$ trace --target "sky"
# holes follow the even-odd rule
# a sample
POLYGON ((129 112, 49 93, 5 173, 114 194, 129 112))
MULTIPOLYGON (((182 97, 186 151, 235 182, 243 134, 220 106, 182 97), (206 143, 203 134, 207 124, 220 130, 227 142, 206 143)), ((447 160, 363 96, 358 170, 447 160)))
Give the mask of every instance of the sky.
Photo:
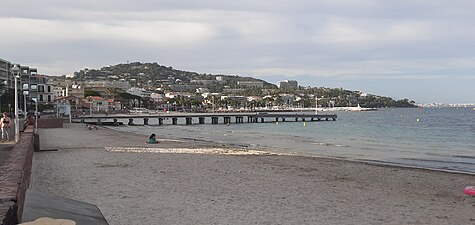
POLYGON ((241 0, 237 1, 215 0, 90 0, 72 1, 50 0, 2 0, 0 11, 0 58, 16 63, 38 68, 38 73, 50 75, 65 75, 86 68, 95 68, 129 62, 155 62, 178 69, 203 73, 250 76, 274 83, 285 79, 297 80, 301 86, 343 88, 400 99, 405 98, 421 103, 475 103, 475 4, 474 0, 400 0, 396 1, 368 0, 241 0))

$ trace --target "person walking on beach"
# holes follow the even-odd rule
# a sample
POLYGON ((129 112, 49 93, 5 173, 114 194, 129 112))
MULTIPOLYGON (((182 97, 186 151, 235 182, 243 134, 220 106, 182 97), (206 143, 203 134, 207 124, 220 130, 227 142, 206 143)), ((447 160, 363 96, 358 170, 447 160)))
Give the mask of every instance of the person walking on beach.
POLYGON ((11 124, 11 120, 7 115, 4 111, 3 116, 0 120, 1 134, 2 132, 1 138, 2 136, 2 141, 0 142, 4 142, 5 140, 5 135, 6 137, 6 141, 9 141, 9 136, 8 129, 10 128, 11 124))

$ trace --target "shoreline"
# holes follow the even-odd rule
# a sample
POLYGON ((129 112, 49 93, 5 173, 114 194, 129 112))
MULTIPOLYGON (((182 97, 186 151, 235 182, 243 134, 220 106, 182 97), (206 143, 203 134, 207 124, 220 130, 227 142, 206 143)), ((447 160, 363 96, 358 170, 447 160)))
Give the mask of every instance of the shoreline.
POLYGON ((166 139, 156 146, 144 145, 145 136, 119 132, 103 128, 90 131, 78 124, 66 124, 64 129, 40 129, 42 149, 58 149, 54 151, 35 153, 33 164, 32 187, 44 192, 91 203, 98 204, 110 224, 276 224, 406 224, 411 223, 434 224, 469 224, 475 220, 472 212, 475 200, 463 194, 463 188, 473 183, 473 175, 459 174, 386 165, 375 165, 365 162, 296 155, 285 155, 265 154, 243 155, 172 153, 132 153, 107 151, 106 147, 167 149, 192 148, 213 148, 212 144, 190 141, 171 142, 166 139))
MULTIPOLYGON (((274 149, 270 146, 265 146, 261 148, 257 148, 236 143, 222 143, 206 140, 201 139, 185 138, 175 138, 177 142, 199 142, 209 144, 210 147, 223 147, 231 149, 247 149, 266 152, 270 154, 282 155, 286 155, 308 157, 312 157, 328 159, 340 160, 344 161, 362 163, 370 165, 380 166, 399 167, 403 168, 424 170, 457 174, 470 175, 474 175, 475 177, 475 172, 466 171, 460 170, 453 170, 441 169, 433 167, 416 166, 403 164, 401 163, 387 162, 380 160, 360 159, 347 157, 343 157, 323 155, 301 152, 303 151, 288 151, 281 149, 274 149)), ((114 129, 108 126, 99 126, 105 129, 109 130, 113 132, 119 132, 125 134, 137 135, 140 136, 140 134, 124 131, 114 129)), ((163 140, 162 138, 157 140, 163 140)), ((172 139, 166 139, 170 141, 172 139)))

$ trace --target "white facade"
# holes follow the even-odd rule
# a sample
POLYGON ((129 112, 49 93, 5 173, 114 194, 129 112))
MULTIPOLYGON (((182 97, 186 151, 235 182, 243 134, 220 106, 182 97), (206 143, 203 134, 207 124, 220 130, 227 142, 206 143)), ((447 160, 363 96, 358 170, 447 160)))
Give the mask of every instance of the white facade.
POLYGON ((54 86, 51 84, 38 84, 37 87, 37 95, 38 103, 53 103, 54 101, 54 86))
POLYGON ((152 93, 151 91, 148 91, 142 88, 129 88, 131 89, 127 90, 127 93, 138 96, 143 97, 150 97, 152 93))
POLYGON ((285 81, 281 81, 277 82, 277 86, 280 88, 297 88, 298 86, 298 82, 294 80, 283 80, 285 81))

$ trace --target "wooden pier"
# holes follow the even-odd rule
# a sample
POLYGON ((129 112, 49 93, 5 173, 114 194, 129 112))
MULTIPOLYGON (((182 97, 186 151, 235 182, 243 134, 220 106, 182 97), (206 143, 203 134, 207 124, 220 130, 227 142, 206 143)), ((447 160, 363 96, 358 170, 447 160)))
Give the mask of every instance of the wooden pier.
POLYGON ((84 123, 100 125, 112 125, 117 126, 126 123, 129 125, 164 125, 164 121, 168 121, 169 124, 174 125, 182 124, 186 125, 199 124, 206 124, 207 122, 211 124, 227 124, 236 123, 234 124, 245 123, 288 122, 293 122, 306 121, 310 122, 319 121, 334 121, 338 118, 336 114, 316 114, 294 113, 257 113, 180 113, 140 114, 101 115, 91 116, 85 116, 72 118, 72 121, 78 123, 84 123), (151 120, 155 120, 157 122, 151 122, 151 120), (178 123, 180 119, 182 122, 178 123), (134 123, 140 121, 140 123, 134 123))

